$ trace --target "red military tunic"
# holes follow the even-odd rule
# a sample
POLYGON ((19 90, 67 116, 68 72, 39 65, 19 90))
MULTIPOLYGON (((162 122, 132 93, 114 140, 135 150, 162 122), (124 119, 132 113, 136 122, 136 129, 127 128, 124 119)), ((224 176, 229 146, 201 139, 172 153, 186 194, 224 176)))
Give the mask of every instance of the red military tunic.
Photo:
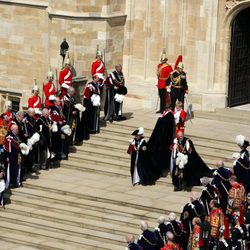
POLYGON ((164 64, 158 64, 157 69, 158 82, 157 87, 160 89, 164 89, 166 86, 166 81, 168 78, 171 72, 173 71, 172 66, 166 63, 162 63, 164 64))
POLYGON ((104 63, 101 61, 103 60, 97 59, 94 61, 93 61, 91 69, 91 74, 93 77, 96 73, 98 75, 100 79, 99 82, 101 85, 102 81, 103 83, 105 70, 104 63))
POLYGON ((50 96, 55 95, 56 93, 56 89, 54 85, 54 83, 49 82, 45 84, 44 87, 44 93, 46 98, 45 101, 45 107, 49 109, 50 107, 54 105, 54 103, 53 102, 49 100, 50 96))
POLYGON ((42 107, 41 102, 41 98, 38 96, 33 96, 29 98, 28 101, 28 107, 31 108, 40 109, 42 107))
POLYGON ((72 73, 70 69, 64 68, 64 69, 60 71, 59 79, 59 83, 61 86, 61 95, 63 96, 67 94, 67 89, 72 86, 72 77, 73 77, 72 73))

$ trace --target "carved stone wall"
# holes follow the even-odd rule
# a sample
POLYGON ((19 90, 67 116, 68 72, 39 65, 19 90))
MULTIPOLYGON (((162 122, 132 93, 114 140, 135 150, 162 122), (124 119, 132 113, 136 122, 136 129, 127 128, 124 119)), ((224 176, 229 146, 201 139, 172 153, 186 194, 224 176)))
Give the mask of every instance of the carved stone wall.
POLYGON ((43 1, 33 0, 29 1, 15 0, 0 2, 0 23, 1 27, 0 42, 1 51, 0 54, 0 88, 15 89, 19 89, 22 94, 22 106, 27 105, 27 99, 31 94, 31 90, 33 86, 34 78, 36 78, 41 89, 42 83, 46 81, 46 77, 49 66, 60 71, 62 63, 62 59, 59 53, 59 46, 65 36, 70 46, 70 56, 74 64, 74 67, 78 76, 82 76, 90 77, 90 70, 91 64, 95 57, 97 45, 106 52, 106 64, 109 69, 112 69, 116 63, 122 63, 123 46, 124 38, 124 28, 126 17, 122 11, 124 10, 125 0, 121 0, 117 1, 113 0, 61 0, 43 1))

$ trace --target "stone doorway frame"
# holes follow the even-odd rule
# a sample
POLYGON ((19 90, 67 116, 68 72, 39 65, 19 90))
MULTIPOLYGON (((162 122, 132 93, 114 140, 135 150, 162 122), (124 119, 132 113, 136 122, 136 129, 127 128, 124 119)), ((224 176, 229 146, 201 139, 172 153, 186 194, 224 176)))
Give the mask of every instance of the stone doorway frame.
POLYGON ((231 42, 232 26, 233 22, 239 13, 245 9, 250 7, 250 1, 248 0, 226 0, 225 9, 226 7, 226 15, 223 22, 224 38, 222 38, 227 46, 227 50, 225 58, 226 67, 225 74, 225 83, 226 103, 226 107, 228 107, 229 84, 230 63, 231 49, 231 42))

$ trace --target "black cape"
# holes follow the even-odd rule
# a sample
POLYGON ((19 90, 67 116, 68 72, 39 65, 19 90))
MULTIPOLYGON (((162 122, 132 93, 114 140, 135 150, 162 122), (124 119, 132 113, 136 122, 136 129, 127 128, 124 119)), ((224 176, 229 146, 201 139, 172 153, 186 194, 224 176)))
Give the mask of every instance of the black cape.
POLYGON ((147 146, 147 150, 143 151, 139 155, 138 161, 140 162, 141 166, 143 179, 143 183, 146 185, 150 184, 154 184, 156 180, 160 178, 164 172, 170 170, 171 154, 171 149, 170 149, 173 139, 175 131, 175 123, 173 114, 170 112, 165 115, 165 116, 158 118, 154 129, 148 141, 147 146))

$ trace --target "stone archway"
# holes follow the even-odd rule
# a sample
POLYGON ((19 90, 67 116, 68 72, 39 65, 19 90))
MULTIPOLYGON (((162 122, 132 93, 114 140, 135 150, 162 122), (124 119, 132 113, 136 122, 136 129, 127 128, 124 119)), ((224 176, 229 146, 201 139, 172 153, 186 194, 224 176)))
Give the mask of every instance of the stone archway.
POLYGON ((228 41, 228 51, 231 51, 228 54, 228 74, 227 94, 228 98, 227 106, 230 107, 241 105, 248 103, 250 103, 250 65, 250 32, 247 26, 250 21, 250 1, 237 1, 226 1, 231 4, 226 4, 227 11, 227 15, 225 19, 226 36, 228 41))

